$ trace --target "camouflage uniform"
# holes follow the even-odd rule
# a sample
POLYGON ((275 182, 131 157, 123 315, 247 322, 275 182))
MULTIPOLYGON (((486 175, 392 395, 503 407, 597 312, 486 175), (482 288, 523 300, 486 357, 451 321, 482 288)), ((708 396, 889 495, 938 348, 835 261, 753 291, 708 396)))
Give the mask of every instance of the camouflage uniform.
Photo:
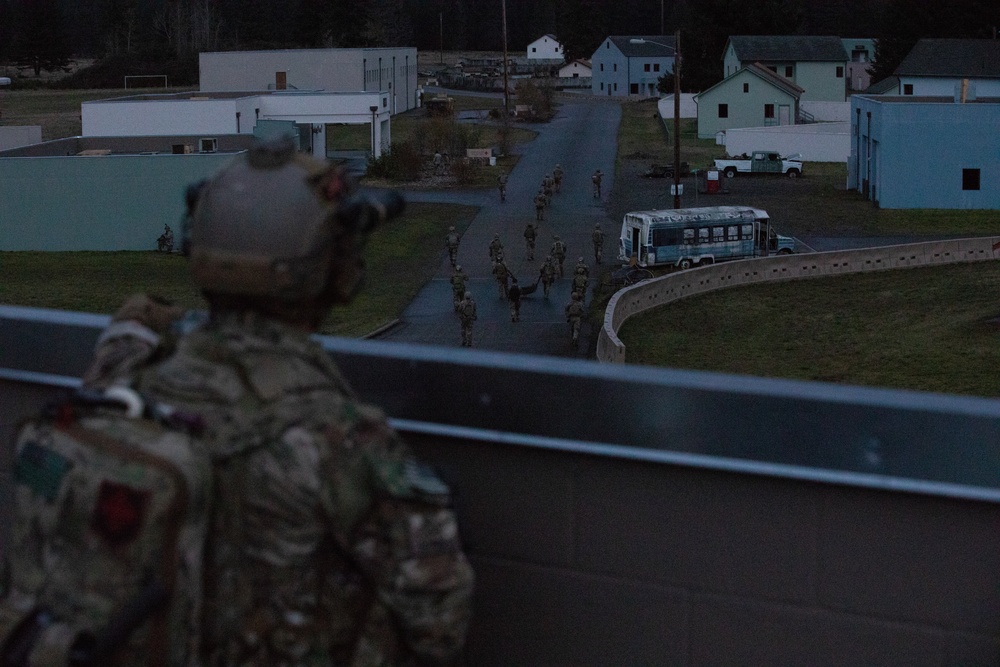
POLYGON ((508 298, 510 303, 511 317, 511 322, 518 322, 520 318, 519 314, 521 302, 521 291, 516 278, 511 277, 511 284, 508 290, 508 298))
POLYGON ((602 173, 599 169, 595 171, 592 177, 593 191, 594 198, 600 199, 601 195, 601 189, 602 173))
POLYGON ((528 259, 533 261, 536 242, 537 232, 536 226, 530 222, 527 225, 523 234, 526 242, 527 258, 528 259))
POLYGON ((459 547, 447 489, 430 471, 420 466, 377 409, 359 402, 323 349, 299 329, 249 312, 215 314, 208 325, 182 339, 174 355, 143 373, 138 389, 162 402, 200 413, 207 425, 206 445, 215 464, 215 503, 207 553, 202 655, 206 664, 251 665, 350 664, 397 664, 412 655, 420 659, 449 659, 459 650, 468 620, 472 572, 459 547))
POLYGON ((586 291, 588 283, 588 279, 586 275, 581 273, 576 273, 573 278, 572 283, 572 291, 579 294, 581 296, 581 300, 584 300, 586 296, 586 291))
MULTIPOLYGON (((419 464, 377 408, 360 403, 323 348, 309 337, 333 304, 349 302, 363 276, 360 247, 383 211, 362 199, 340 209, 351 188, 343 171, 297 153, 293 143, 286 139, 256 146, 202 184, 188 190, 188 213, 192 231, 191 276, 212 304, 208 323, 180 339, 173 354, 136 372, 132 385, 153 400, 201 417, 203 445, 212 461, 214 490, 204 564, 205 581, 201 641, 192 636, 201 664, 214 666, 401 665, 450 662, 459 658, 469 620, 473 573, 461 549, 448 488, 427 468, 419 464), (273 262, 273 257, 318 260, 321 273, 298 275, 273 262), (246 234, 248 228, 268 230, 268 234, 246 234)), ((116 369, 139 366, 99 352, 100 368, 116 369)))
POLYGON ((540 221, 544 221, 544 211, 547 201, 543 191, 540 190, 534 198, 534 203, 536 211, 536 220, 540 221))
POLYGON ((497 179, 498 183, 498 187, 500 195, 501 201, 505 201, 506 196, 507 174, 500 174, 497 179))
POLYGON ((559 193, 561 190, 561 184, 563 177, 564 172, 558 163, 553 171, 554 187, 556 193, 559 193))
POLYGON ((550 199, 554 191, 554 184, 555 182, 553 177, 551 174, 547 174, 543 179, 542 186, 543 191, 547 199, 550 199))
POLYGON ((581 296, 577 293, 573 293, 572 299, 565 309, 567 322, 569 322, 571 331, 571 343, 574 348, 577 346, 583 316, 585 312, 581 296))
POLYGON ((566 247, 558 235, 554 235, 550 254, 558 263, 558 274, 561 279, 564 274, 564 269, 563 267, 566 254, 566 247))
POLYGON ((502 261, 503 257, 503 245, 498 234, 495 234, 489 245, 489 257, 491 262, 502 261))
POLYGON ((456 266, 453 274, 450 280, 453 291, 453 299, 456 312, 458 312, 459 304, 464 297, 468 276, 462 270, 462 266, 456 266))
POLYGON ((449 233, 447 234, 445 244, 447 248, 451 265, 455 267, 457 263, 457 254, 461 237, 455 230, 454 225, 449 228, 449 233))
POLYGON ((459 306, 459 314, 461 325, 462 346, 467 347, 472 347, 472 332, 473 324, 477 318, 477 310, 476 303, 472 296, 471 292, 466 292, 462 301, 459 306))
POLYGON ((507 295, 509 271, 505 263, 501 261, 498 261, 493 264, 492 272, 498 284, 498 291, 500 299, 507 299, 507 295))
POLYGON ((595 261, 598 265, 602 263, 602 258, 604 238, 604 234, 601 228, 600 223, 596 223, 592 236, 592 240, 594 248, 595 261))
POLYGON ((574 274, 582 274, 589 279, 589 267, 585 262, 583 257, 581 255, 578 260, 574 268, 574 274))
POLYGON ((554 259, 550 254, 543 263, 540 269, 540 276, 543 286, 544 294, 547 298, 549 295, 550 289, 555 279, 556 271, 554 259))

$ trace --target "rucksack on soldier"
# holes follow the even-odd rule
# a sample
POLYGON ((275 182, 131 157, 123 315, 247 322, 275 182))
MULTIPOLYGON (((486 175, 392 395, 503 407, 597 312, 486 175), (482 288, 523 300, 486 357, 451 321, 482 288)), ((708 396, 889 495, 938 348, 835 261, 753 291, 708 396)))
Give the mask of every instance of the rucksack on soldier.
POLYGON ((212 468, 206 453, 197 443, 198 420, 159 405, 144 405, 136 392, 123 387, 113 387, 103 393, 81 392, 22 425, 17 435, 13 476, 15 495, 12 540, 6 555, 6 584, 0 608, 0 665, 185 665, 195 660, 199 636, 203 553, 210 511, 212 468))

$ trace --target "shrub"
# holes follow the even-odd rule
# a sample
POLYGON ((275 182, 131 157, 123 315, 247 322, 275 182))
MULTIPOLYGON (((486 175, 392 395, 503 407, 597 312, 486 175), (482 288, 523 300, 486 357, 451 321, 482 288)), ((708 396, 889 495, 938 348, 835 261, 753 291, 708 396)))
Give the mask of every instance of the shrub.
POLYGON ((452 162, 451 169, 452 174, 459 185, 467 185, 475 183, 479 178, 482 167, 478 162, 463 157, 452 162))
POLYGON ((369 159, 367 175, 401 181, 415 180, 420 177, 422 161, 420 154, 410 142, 395 142, 390 150, 383 153, 381 157, 369 159))

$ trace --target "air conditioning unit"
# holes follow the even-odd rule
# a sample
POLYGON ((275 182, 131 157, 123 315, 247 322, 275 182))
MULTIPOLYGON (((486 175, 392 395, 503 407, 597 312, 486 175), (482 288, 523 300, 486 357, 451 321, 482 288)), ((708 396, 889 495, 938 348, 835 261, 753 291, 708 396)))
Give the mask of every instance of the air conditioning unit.
POLYGON ((204 153, 212 153, 217 152, 217 138, 203 138, 199 140, 199 152, 204 153))

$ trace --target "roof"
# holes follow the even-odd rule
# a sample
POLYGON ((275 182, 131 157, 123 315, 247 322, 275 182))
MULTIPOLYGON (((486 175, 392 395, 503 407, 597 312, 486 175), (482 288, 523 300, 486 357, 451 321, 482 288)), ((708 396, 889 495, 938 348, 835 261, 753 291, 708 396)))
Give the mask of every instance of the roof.
POLYGON ((531 42, 529 43, 534 43, 545 38, 551 39, 552 40, 558 43, 558 39, 553 35, 549 33, 547 33, 537 38, 531 42))
POLYGON ((743 67, 739 70, 728 77, 705 90, 695 96, 697 98, 731 80, 735 77, 744 72, 749 73, 763 80, 767 83, 783 91, 797 99, 806 91, 788 79, 773 72, 765 66, 759 63, 752 63, 743 67))
POLYGON ((868 95, 876 95, 891 94, 898 91, 900 82, 898 76, 891 76, 872 84, 862 93, 868 95))
POLYGON ((968 78, 1000 78, 1000 41, 988 39, 920 39, 893 73, 898 76, 930 76, 968 78))
POLYGON ((608 37, 626 57, 675 57, 675 42, 673 36, 655 35, 657 36, 612 36, 608 37), (632 40, 644 40, 645 43, 632 44, 632 40))
POLYGON ((741 62, 770 61, 799 61, 838 62, 849 60, 840 37, 832 36, 811 36, 777 35, 775 36, 731 36, 728 41, 733 46, 736 56, 741 62))

